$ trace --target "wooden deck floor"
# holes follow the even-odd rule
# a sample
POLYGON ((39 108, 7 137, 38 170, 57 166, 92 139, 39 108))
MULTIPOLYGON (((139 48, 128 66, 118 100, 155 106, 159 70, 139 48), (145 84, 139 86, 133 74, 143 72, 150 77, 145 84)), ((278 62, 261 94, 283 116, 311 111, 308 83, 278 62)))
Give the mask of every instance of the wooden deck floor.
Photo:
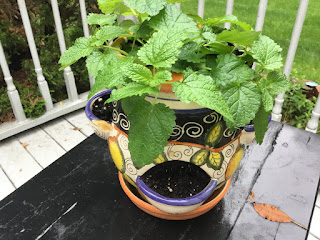
MULTIPOLYGON (((83 109, 75 112, 35 128, 22 133, 0 142, 0 201, 16 189, 22 185, 65 153, 81 142, 93 133, 88 121, 86 118, 83 109)), ((319 192, 309 234, 308 240, 320 239, 320 195, 319 192)))

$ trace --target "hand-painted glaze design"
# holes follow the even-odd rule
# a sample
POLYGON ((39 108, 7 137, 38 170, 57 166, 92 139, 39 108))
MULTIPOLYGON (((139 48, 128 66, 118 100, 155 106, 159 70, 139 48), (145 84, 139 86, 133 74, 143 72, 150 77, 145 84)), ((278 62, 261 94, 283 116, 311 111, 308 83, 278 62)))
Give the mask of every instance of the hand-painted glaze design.
MULTIPOLYGON (((112 102, 112 118, 104 127, 105 130, 98 131, 100 136, 107 137, 111 154, 118 169, 124 174, 127 179, 131 179, 130 183, 135 183, 138 176, 140 176, 155 165, 168 161, 177 160, 190 162, 197 165, 209 174, 212 178, 217 180, 218 186, 230 178, 238 166, 242 157, 244 151, 240 139, 242 129, 237 128, 233 131, 227 128, 222 116, 218 113, 209 109, 202 108, 194 103, 190 104, 191 109, 186 108, 186 104, 176 100, 174 97, 167 94, 164 98, 160 96, 161 102, 166 104, 175 110, 177 124, 174 128, 167 145, 164 150, 154 161, 154 162, 139 169, 135 167, 130 155, 128 147, 128 135, 130 127, 130 123, 127 118, 121 107, 121 102, 112 102)), ((101 125, 94 124, 93 119, 91 121, 95 128, 99 129, 101 125)))

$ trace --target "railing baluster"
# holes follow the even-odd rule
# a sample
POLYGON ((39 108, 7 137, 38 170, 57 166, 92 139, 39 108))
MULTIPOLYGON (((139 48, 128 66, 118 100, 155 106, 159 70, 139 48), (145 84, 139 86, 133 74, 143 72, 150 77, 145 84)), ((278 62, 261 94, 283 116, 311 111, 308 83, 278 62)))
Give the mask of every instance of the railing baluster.
POLYGON ((32 57, 35 68, 35 72, 36 72, 39 89, 45 101, 46 110, 48 111, 52 109, 53 107, 52 99, 51 98, 50 93, 47 82, 44 77, 42 71, 34 39, 30 22, 29 17, 27 10, 26 5, 24 0, 17 0, 22 19, 28 43, 32 57))
MULTIPOLYGON (((288 51, 286 61, 284 67, 283 73, 289 78, 291 71, 297 48, 300 37, 308 6, 309 0, 300 0, 300 2, 296 17, 295 24, 293 30, 289 48, 288 51)), ((272 110, 272 120, 280 122, 282 117, 282 107, 284 100, 285 93, 283 92, 277 96, 275 100, 275 104, 272 110)))
POLYGON ((313 112, 312 110, 312 115, 310 120, 309 121, 305 130, 311 132, 316 133, 318 128, 320 115, 320 95, 319 95, 315 106, 313 112))
MULTIPOLYGON (((226 8, 226 12, 225 15, 230 15, 234 12, 233 11, 234 0, 227 0, 226 8)), ((231 23, 225 23, 224 26, 226 29, 230 29, 231 25, 231 23)))
MULTIPOLYGON (((80 11, 81 15, 83 29, 84 35, 87 38, 89 38, 89 28, 87 23, 86 22, 87 14, 86 9, 85 0, 79 0, 80 7, 80 11)), ((88 73, 90 83, 90 87, 92 87, 95 81, 93 77, 88 73)))
POLYGON ((259 3, 257 17, 255 27, 255 31, 262 31, 264 23, 265 16, 267 8, 268 0, 260 0, 259 3))
POLYGON ((197 14, 201 17, 203 18, 204 16, 205 2, 205 0, 198 0, 198 5, 197 14))
MULTIPOLYGON (((66 50, 65 38, 64 37, 62 26, 59 9, 57 0, 51 0, 51 2, 53 13, 58 39, 61 54, 63 54, 66 50)), ((64 78, 65 80, 68 97, 70 101, 74 101, 78 100, 78 94, 76 85, 74 75, 70 67, 66 67, 64 70, 64 78)))
POLYGON ((7 91, 8 95, 15 117, 18 121, 22 121, 26 120, 26 119, 18 92, 13 82, 13 79, 10 73, 7 62, 6 61, 5 56, 1 42, 0 43, 0 63, 1 67, 4 77, 4 79, 7 85, 7 91))

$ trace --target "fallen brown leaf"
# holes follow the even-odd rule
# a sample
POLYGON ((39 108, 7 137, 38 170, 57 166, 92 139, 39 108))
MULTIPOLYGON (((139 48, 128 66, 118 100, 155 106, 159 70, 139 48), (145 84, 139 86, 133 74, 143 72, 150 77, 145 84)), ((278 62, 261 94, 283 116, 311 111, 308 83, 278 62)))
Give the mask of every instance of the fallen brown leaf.
POLYGON ((24 148, 26 148, 29 144, 30 143, 25 142, 23 143, 21 143, 24 148))
POLYGON ((260 216, 271 221, 278 222, 287 223, 291 222, 307 230, 307 228, 300 224, 294 221, 285 213, 275 206, 266 204, 253 202, 254 203, 252 203, 255 210, 260 216))
POLYGON ((251 189, 251 195, 250 193, 249 201, 252 201, 255 197, 254 193, 251 189))
POLYGON ((19 172, 22 172, 22 169, 20 169, 19 172))
POLYGON ((83 128, 74 127, 72 130, 79 131, 83 128))

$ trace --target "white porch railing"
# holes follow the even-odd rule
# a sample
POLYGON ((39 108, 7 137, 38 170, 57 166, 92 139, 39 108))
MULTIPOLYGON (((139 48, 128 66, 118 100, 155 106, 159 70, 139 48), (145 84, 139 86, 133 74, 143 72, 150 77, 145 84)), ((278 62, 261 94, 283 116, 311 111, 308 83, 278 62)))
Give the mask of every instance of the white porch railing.
MULTIPOLYGON (((7 87, 8 94, 10 101, 16 120, 15 122, 4 123, 0 125, 0 140, 4 139, 13 135, 69 113, 85 106, 88 93, 78 95, 73 73, 70 67, 64 68, 64 77, 66 84, 68 99, 58 104, 53 104, 47 83, 42 73, 42 69, 40 63, 26 6, 25 0, 17 0, 26 34, 36 73, 38 85, 41 93, 46 103, 46 113, 42 116, 36 119, 26 119, 18 92, 15 86, 7 64, 1 43, 0 44, 0 59, 1 67, 7 87)), ((300 36, 306 14, 309 0, 300 0, 300 4, 298 9, 294 27, 284 69, 284 72, 289 78, 300 36)), ((61 55, 66 49, 65 41, 60 16, 57 0, 51 0, 51 2, 61 55)), ((318 126, 320 114, 320 99, 319 97, 313 111, 312 116, 306 127, 306 131, 316 132, 318 126)), ((264 20, 267 7, 268 0, 260 0, 255 27, 255 30, 260 31, 263 29, 264 20)), ((275 105, 272 111, 272 119, 276 121, 280 121, 282 116, 281 113, 284 100, 284 93, 278 95, 275 101, 275 105)), ((85 0, 79 0, 84 36, 89 38, 89 29, 86 20, 87 12, 86 14, 85 0)), ((204 17, 205 0, 198 0, 198 8, 197 12, 199 16, 204 17)), ((234 0, 227 0, 226 9, 226 14, 232 14, 234 2, 234 0)), ((94 84, 94 79, 89 75, 90 86, 94 84)), ((224 26, 229 29, 231 24, 227 23, 224 26)), ((175 4, 180 8, 180 3, 175 4)))

